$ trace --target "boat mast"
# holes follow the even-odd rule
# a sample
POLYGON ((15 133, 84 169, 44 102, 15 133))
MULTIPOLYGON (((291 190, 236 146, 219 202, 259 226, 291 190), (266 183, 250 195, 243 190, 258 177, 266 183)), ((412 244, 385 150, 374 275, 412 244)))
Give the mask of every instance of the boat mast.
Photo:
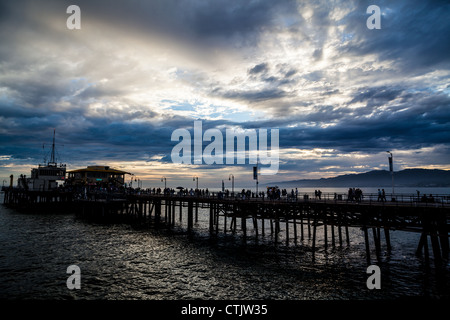
POLYGON ((53 141, 52 145, 51 158, 50 163, 56 164, 55 157, 55 128, 54 130, 53 141))

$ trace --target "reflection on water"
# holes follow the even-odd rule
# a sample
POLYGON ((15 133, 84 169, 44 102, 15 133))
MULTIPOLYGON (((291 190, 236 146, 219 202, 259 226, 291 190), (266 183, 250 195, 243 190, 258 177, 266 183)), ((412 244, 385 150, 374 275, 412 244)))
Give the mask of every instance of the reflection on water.
POLYGON ((173 230, 134 227, 127 225, 102 225, 78 220, 72 215, 34 215, 17 213, 0 206, 0 298, 53 299, 273 299, 281 300, 316 299, 371 299, 419 296, 448 297, 448 268, 443 275, 437 274, 433 267, 429 273, 425 272, 423 260, 413 256, 420 236, 416 233, 391 232, 393 247, 391 255, 383 252, 383 260, 380 264, 382 276, 382 290, 368 290, 366 286, 367 277, 363 235, 360 229, 350 228, 350 247, 345 242, 341 248, 337 240, 334 249, 329 239, 329 249, 324 250, 323 235, 318 235, 317 251, 313 254, 305 227, 305 240, 295 243, 292 235, 286 244, 284 224, 276 242, 268 228, 264 236, 249 232, 246 243, 242 238, 240 232, 224 234, 222 229, 215 237, 209 237, 207 215, 200 210, 195 234, 189 235, 185 230, 184 221, 173 230), (81 290, 68 290, 66 286, 66 268, 73 263, 81 268, 81 290))

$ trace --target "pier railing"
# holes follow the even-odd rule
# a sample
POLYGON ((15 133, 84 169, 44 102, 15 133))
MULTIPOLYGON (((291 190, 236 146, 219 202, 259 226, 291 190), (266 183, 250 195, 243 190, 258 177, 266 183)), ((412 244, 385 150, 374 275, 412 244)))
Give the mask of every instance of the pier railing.
POLYGON ((196 198, 201 199, 212 199, 234 201, 265 202, 302 202, 339 203, 369 205, 404 206, 446 207, 450 205, 450 194, 405 194, 401 193, 395 194, 388 193, 383 197, 376 193, 371 193, 363 194, 359 197, 350 196, 346 193, 322 193, 318 195, 313 192, 294 195, 290 193, 286 195, 276 196, 269 196, 266 194, 245 193, 239 192, 231 193, 199 190, 192 192, 185 192, 170 190, 163 192, 154 192, 149 189, 127 189, 121 192, 110 192, 103 190, 99 190, 84 192, 80 192, 61 190, 49 191, 45 192, 39 191, 28 191, 17 188, 4 188, 5 194, 4 203, 10 201, 9 196, 15 193, 14 201, 33 200, 30 202, 42 202, 38 199, 45 199, 46 202, 74 201, 78 200, 109 201, 124 199, 131 195, 148 195, 162 197, 180 197, 188 199, 196 198))
POLYGON ((142 190, 135 190, 131 192, 121 193, 95 192, 90 192, 86 194, 81 194, 76 197, 78 199, 103 200, 126 199, 128 195, 148 195, 162 197, 173 197, 191 199, 214 199, 228 201, 268 202, 298 202, 343 203, 350 204, 373 205, 402 206, 423 206, 427 207, 450 206, 450 195, 444 194, 427 195, 426 197, 415 194, 386 194, 385 197, 381 197, 377 194, 373 193, 365 194, 360 198, 350 197, 346 194, 326 193, 321 194, 321 196, 317 196, 313 193, 303 193, 297 196, 288 195, 277 197, 272 197, 257 195, 248 195, 240 193, 235 193, 213 192, 203 193, 199 192, 190 194, 190 193, 175 192, 157 193, 149 192, 142 190))

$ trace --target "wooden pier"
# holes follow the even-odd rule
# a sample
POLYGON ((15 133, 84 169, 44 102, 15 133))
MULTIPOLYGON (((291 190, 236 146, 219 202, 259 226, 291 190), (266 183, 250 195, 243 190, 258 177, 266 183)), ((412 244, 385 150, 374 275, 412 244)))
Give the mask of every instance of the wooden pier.
POLYGON ((323 228, 323 248, 350 245, 349 227, 362 228, 364 235, 367 264, 371 264, 372 253, 370 245, 374 246, 376 259, 380 261, 383 237, 385 249, 389 252, 392 247, 389 231, 396 230, 410 232, 417 232, 421 234, 416 253, 423 256, 428 266, 432 251, 435 266, 440 266, 447 262, 449 251, 449 236, 450 204, 446 202, 424 203, 411 201, 405 202, 375 202, 371 201, 351 202, 343 200, 321 200, 295 199, 270 200, 262 198, 251 198, 246 200, 234 198, 226 198, 221 194, 211 194, 207 196, 191 196, 148 194, 95 194, 79 199, 72 193, 48 192, 34 192, 17 189, 6 189, 3 204, 12 208, 34 212, 45 212, 52 210, 63 212, 73 212, 83 218, 101 221, 124 221, 138 223, 161 225, 171 228, 183 221, 187 222, 187 232, 193 232, 200 212, 205 215, 209 222, 209 230, 212 235, 222 232, 240 233, 245 241, 251 228, 256 237, 270 230, 276 242, 281 231, 280 224, 285 224, 286 240, 288 244, 290 239, 303 241, 306 236, 311 242, 311 248, 313 252, 317 249, 318 228, 323 228), (430 241, 432 250, 427 247, 430 241))

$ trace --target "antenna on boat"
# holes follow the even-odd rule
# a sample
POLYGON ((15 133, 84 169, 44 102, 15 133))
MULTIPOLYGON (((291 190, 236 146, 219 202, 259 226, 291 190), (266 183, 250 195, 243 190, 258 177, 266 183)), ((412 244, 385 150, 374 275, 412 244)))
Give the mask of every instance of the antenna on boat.
POLYGON ((50 163, 56 163, 55 158, 55 128, 54 130, 53 141, 52 145, 51 158, 50 163))

